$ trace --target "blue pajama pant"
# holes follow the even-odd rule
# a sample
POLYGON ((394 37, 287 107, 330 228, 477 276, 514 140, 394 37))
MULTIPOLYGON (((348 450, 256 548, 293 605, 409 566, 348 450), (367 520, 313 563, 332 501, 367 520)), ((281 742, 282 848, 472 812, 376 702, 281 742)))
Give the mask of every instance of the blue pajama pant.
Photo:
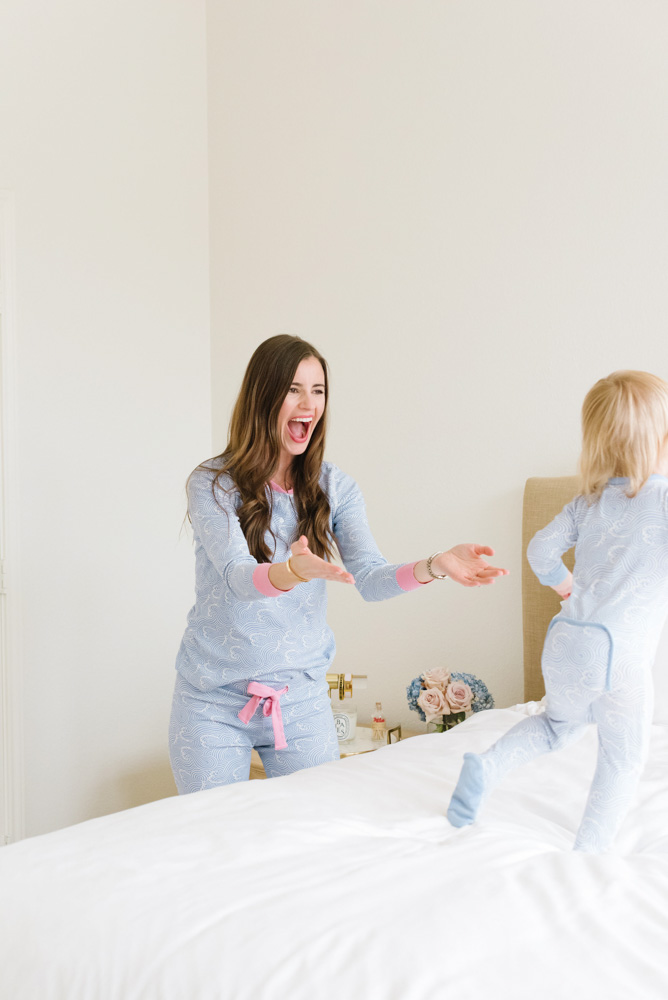
MULTIPOLYGON (((334 726, 328 687, 324 681, 315 681, 301 673, 285 679, 289 689, 280 700, 285 735, 288 746, 283 750, 276 750, 272 719, 262 714, 264 699, 247 725, 238 718, 238 713, 249 702, 248 681, 237 682, 206 692, 198 690, 177 673, 169 731, 170 761, 179 794, 247 780, 249 776, 252 747, 258 751, 268 777, 274 777, 339 759, 339 745, 334 726)), ((279 689, 285 685, 276 683, 269 686, 279 689)))
POLYGON ((629 637, 614 636, 605 626, 556 617, 550 624, 543 651, 542 667, 546 690, 546 713, 524 719, 481 755, 466 754, 463 769, 447 814, 457 827, 472 822, 484 797, 512 769, 550 751, 564 748, 582 736, 588 723, 596 723, 598 733, 598 759, 583 817, 576 836, 574 849, 596 854, 610 847, 632 801, 646 759, 653 705, 651 662, 645 661, 629 637))

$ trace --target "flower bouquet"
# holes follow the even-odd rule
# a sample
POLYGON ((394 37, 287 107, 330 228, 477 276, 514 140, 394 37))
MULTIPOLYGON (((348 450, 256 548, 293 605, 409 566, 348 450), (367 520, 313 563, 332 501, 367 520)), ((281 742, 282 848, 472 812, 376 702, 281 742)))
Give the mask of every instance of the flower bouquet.
POLYGON ((470 712, 477 712, 494 707, 494 700, 485 684, 472 674, 463 672, 450 672, 442 667, 426 672, 413 679, 407 687, 407 698, 410 709, 416 711, 422 720, 433 724, 436 732, 443 732, 463 721, 470 712))

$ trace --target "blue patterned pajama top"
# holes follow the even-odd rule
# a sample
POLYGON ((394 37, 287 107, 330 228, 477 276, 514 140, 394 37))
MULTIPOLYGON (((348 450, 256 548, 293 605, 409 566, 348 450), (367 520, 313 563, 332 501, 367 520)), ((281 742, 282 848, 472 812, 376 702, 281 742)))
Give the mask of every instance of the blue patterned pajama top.
MULTIPOLYGON (((191 476, 188 487, 189 507, 194 535, 196 563, 196 601, 188 615, 187 627, 177 655, 176 667, 181 676, 203 693, 243 680, 282 685, 287 674, 301 673, 320 681, 331 666, 335 652, 334 636, 326 621, 327 600, 326 581, 317 579, 284 593, 271 585, 268 576, 270 563, 259 564, 250 553, 236 513, 242 499, 229 478, 214 500, 211 485, 217 471, 213 462, 211 470, 198 470, 191 476)), ((385 600, 421 586, 413 576, 413 564, 390 565, 380 553, 368 526, 363 496, 354 480, 328 461, 323 463, 320 481, 331 507, 331 523, 346 569, 354 575, 356 588, 367 601, 385 600)), ((270 551, 276 544, 272 562, 285 562, 297 537, 297 517, 292 494, 267 487, 271 494, 271 528, 277 541, 268 533, 266 537, 270 551)))
POLYGON ((632 641, 637 661, 652 661, 668 610, 668 478, 654 474, 633 499, 627 495, 628 478, 611 478, 597 501, 589 503, 585 497, 578 496, 561 511, 548 526, 537 533, 528 546, 527 559, 542 585, 556 586, 567 577, 568 571, 561 558, 565 551, 575 545, 575 566, 571 596, 562 605, 560 615, 582 622, 593 622, 606 626, 614 636, 632 641))

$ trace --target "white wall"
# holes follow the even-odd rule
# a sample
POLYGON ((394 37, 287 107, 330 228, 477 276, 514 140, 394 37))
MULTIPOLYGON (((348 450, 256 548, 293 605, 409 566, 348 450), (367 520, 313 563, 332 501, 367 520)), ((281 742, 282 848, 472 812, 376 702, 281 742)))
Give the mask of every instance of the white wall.
POLYGON ((446 582, 379 606, 363 605, 357 595, 332 587, 330 620, 337 634, 339 669, 370 674, 370 690, 357 699, 363 715, 379 697, 393 721, 418 723, 405 706, 404 685, 429 663, 472 671, 485 679, 501 706, 521 700, 520 530, 522 490, 527 476, 571 473, 578 459, 580 402, 594 380, 619 367, 645 368, 668 377, 666 280, 668 252, 667 6, 650 0, 457 0, 321 0, 213 0, 208 5, 209 111, 213 361, 214 451, 223 448, 230 409, 251 350, 266 337, 288 331, 312 340, 332 364, 332 423, 327 456, 357 477, 365 493, 372 527, 386 556, 402 562, 465 539, 492 543, 512 575, 491 588, 468 591, 446 582))
POLYGON ((176 650, 192 598, 192 555, 188 540, 180 537, 186 475, 210 446, 205 9, 198 0, 64 0, 58 4, 4 0, 0 17, 0 188, 15 192, 17 293, 20 523, 25 733, 26 833, 34 834, 175 792, 167 755, 167 724, 176 650))

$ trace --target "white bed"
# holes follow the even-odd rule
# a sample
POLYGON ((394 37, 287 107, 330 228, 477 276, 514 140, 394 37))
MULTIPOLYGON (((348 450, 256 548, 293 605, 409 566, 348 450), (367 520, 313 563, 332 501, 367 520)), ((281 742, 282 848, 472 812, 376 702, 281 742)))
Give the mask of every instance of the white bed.
POLYGON ((650 762, 613 854, 597 857, 570 851, 594 765, 595 733, 591 730, 580 744, 515 771, 489 798, 482 819, 473 828, 454 830, 443 815, 465 750, 483 749, 525 714, 540 710, 538 700, 509 709, 478 713, 449 733, 420 736, 367 754, 289 776, 164 800, 14 845, 0 852, 0 1000, 339 1000, 494 1000, 539 997, 543 1000, 665 1000, 668 995, 668 725, 654 725, 650 762))

